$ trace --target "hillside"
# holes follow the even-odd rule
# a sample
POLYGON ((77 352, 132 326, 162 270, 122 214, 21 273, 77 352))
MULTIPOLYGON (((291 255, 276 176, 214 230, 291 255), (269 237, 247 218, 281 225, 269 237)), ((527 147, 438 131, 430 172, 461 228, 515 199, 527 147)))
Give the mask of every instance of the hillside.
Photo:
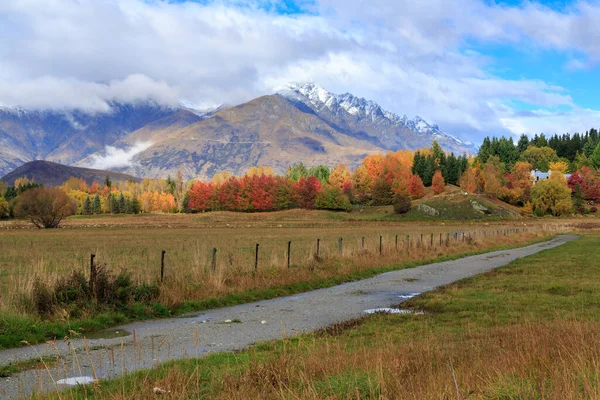
POLYGON ((61 185, 71 177, 83 179, 90 186, 94 181, 99 182, 103 182, 107 176, 113 181, 127 181, 132 180, 137 182, 141 182, 141 179, 125 174, 110 171, 73 167, 67 166, 52 162, 37 160, 28 162, 1 178, 0 180, 10 185, 17 179, 24 176, 38 184, 42 184, 46 186, 57 186, 61 185))

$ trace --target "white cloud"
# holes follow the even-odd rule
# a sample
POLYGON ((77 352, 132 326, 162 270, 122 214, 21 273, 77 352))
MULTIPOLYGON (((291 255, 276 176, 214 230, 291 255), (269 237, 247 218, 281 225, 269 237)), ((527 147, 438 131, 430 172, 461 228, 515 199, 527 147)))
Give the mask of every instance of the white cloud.
POLYGON ((134 157, 146 150, 153 144, 149 142, 140 142, 126 149, 121 149, 111 146, 106 146, 104 154, 100 154, 96 153, 90 156, 88 164, 89 168, 107 170, 118 168, 129 167, 134 164, 134 157))
POLYGON ((565 89, 542 81, 502 79, 488 71, 495 59, 468 49, 468 43, 505 43, 555 49, 569 53, 567 68, 580 68, 583 58, 592 65, 600 56, 600 5, 595 2, 579 0, 560 12, 527 0, 520 6, 497 5, 483 0, 372 0, 366 6, 363 0, 321 0, 307 3, 311 14, 279 15, 270 10, 284 6, 279 0, 218 0, 202 4, 194 2, 180 3, 157 0, 15 0, 0 2, 0 105, 62 109, 77 108, 95 112, 108 110, 110 101, 141 101, 150 98, 169 105, 184 99, 192 103, 235 104, 266 93, 289 81, 312 80, 335 92, 349 92, 378 101, 389 110, 411 116, 418 114, 452 132, 475 140, 483 134, 509 133, 522 128, 536 132, 543 126, 542 117, 524 120, 511 105, 515 102, 529 103, 540 109, 571 108, 571 118, 555 118, 554 131, 574 130, 569 124, 580 125, 588 122, 589 112, 579 109, 565 89))

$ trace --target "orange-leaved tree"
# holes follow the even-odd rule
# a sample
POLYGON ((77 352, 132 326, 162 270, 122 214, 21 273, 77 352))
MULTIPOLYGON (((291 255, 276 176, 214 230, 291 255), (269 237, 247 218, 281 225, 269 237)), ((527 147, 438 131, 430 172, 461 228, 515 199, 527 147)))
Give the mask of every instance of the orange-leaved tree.
POLYGON ((435 194, 439 194, 445 191, 445 183, 444 179, 440 170, 437 170, 434 174, 433 178, 432 179, 432 189, 435 194))

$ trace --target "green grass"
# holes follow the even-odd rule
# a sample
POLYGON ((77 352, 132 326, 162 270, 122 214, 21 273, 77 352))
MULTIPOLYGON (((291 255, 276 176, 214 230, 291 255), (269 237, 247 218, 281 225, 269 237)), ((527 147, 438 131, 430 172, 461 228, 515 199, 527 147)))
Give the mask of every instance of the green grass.
POLYGON ((0 366, 0 378, 4 378, 9 377, 20 372, 33 369, 42 369, 54 363, 57 359, 50 357, 46 356, 42 356, 34 359, 18 362, 13 363, 6 365, 0 366))
MULTIPOLYGON (((123 378, 104 382, 87 392, 88 398, 152 398, 148 388, 160 386, 174 391, 173 396, 200 398, 345 398, 349 397, 452 398, 500 399, 543 398, 597 398, 600 393, 600 374, 598 370, 600 337, 600 265, 596 257, 600 235, 588 235, 568 244, 519 260, 489 273, 466 279, 409 300, 401 306, 424 311, 424 315, 375 315, 321 332, 256 345, 244 352, 212 354, 201 359, 172 362, 151 371, 142 371, 123 378)), ((68 393, 75 398, 84 398, 82 389, 68 393)))
POLYGON ((107 311, 91 317, 64 321, 56 320, 50 321, 44 320, 39 317, 27 315, 3 314, 0 320, 0 348, 9 348, 23 346, 22 341, 34 344, 57 338, 63 338, 69 335, 69 329, 83 334, 108 328, 128 322, 177 316, 188 313, 236 305, 286 296, 323 288, 331 287, 340 284, 368 278, 383 273, 395 270, 410 268, 425 264, 446 261, 491 251, 511 248, 520 246, 500 246, 482 251, 436 257, 422 261, 413 261, 355 271, 350 274, 324 278, 317 278, 312 280, 263 289, 248 290, 223 296, 204 299, 186 301, 179 305, 171 308, 158 304, 149 304, 133 303, 118 311, 107 311))

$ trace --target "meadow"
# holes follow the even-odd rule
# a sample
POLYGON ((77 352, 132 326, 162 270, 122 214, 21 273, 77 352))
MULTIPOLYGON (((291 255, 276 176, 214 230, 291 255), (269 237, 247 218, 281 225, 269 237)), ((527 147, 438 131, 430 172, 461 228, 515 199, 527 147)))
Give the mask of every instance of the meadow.
POLYGON ((507 246, 519 245, 543 238, 569 224, 568 220, 520 220, 481 222, 422 221, 402 222, 385 219, 386 210, 377 209, 380 219, 369 210, 352 214, 298 210, 259 214, 247 214, 220 212, 194 215, 157 215, 69 218, 59 230, 32 230, 23 220, 0 223, 0 280, 1 296, 0 347, 12 347, 24 339, 32 343, 65 335, 69 329, 96 330, 129 320, 177 315, 189 311, 234 304, 295 293, 366 277, 392 269, 406 268, 419 263, 507 246), (86 281, 75 287, 64 284, 75 271, 82 280, 90 280, 90 254, 95 254, 95 266, 115 275, 127 270, 131 281, 125 289, 139 292, 139 285, 152 297, 132 295, 121 303, 102 307, 90 299, 86 281), (41 310, 35 308, 36 302, 44 305, 56 300, 59 285, 70 301, 57 302, 53 308, 41 310), (162 251, 165 251, 164 280, 160 280, 162 251), (217 248, 215 263, 211 256, 217 248), (81 296, 78 290, 86 292, 87 297, 81 296), (257 260, 256 244, 260 245, 257 260), (290 256, 288 269, 288 245, 290 256))
POLYGON ((60 394, 60 398, 136 399, 157 398, 153 388, 165 389, 165 398, 263 399, 298 398, 309 399, 392 398, 415 399, 565 399, 598 398, 600 394, 599 352, 600 336, 600 268, 595 255, 600 237, 596 232, 560 247, 525 258, 486 274, 466 279, 402 303, 401 308, 421 311, 421 313, 399 315, 379 314, 342 324, 311 334, 256 345, 244 352, 213 354, 201 359, 178 361, 122 378, 60 394))

